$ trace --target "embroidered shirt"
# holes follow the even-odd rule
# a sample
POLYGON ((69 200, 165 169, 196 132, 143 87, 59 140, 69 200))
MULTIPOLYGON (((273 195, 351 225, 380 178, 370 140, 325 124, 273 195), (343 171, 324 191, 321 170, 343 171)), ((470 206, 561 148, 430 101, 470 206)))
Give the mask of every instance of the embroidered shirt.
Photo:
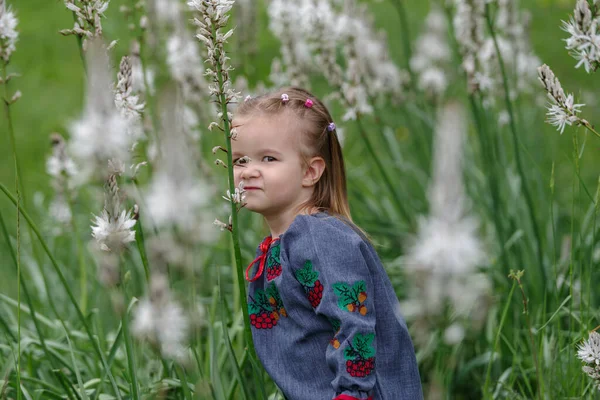
POLYGON ((248 307, 256 351, 265 369, 288 400, 347 400, 362 399, 385 400, 422 400, 421 384, 413 346, 405 323, 399 313, 399 303, 388 277, 373 247, 349 224, 325 213, 297 216, 286 232, 278 239, 267 238, 259 247, 253 268, 255 279, 249 285, 248 307))

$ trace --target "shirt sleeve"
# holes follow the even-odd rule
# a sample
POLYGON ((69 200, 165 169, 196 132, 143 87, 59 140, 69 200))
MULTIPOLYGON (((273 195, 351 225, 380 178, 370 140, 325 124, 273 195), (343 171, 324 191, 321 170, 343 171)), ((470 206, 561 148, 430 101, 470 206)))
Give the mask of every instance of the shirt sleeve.
POLYGON ((300 239, 303 249, 297 253, 295 277, 303 287, 316 314, 326 317, 332 325, 331 340, 326 350, 326 360, 328 365, 334 372, 334 378, 331 383, 332 388, 331 399, 338 400, 370 399, 375 383, 376 337, 375 333, 376 311, 373 299, 373 283, 368 264, 363 254, 367 244, 349 227, 345 230, 325 223, 317 224, 304 223, 304 228, 307 232, 300 239))

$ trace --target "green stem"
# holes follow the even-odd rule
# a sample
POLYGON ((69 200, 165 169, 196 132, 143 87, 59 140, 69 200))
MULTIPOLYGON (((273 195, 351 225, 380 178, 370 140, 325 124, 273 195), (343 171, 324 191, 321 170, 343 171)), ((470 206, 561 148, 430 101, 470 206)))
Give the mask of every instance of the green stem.
MULTIPOLYGON (((16 255, 17 273, 17 280, 21 281, 20 252, 21 241, 20 222, 21 194, 20 187, 20 171, 17 159, 16 143, 12 121, 10 110, 10 104, 7 80, 7 62, 3 62, 4 99, 5 111, 7 119, 8 125, 9 138, 11 145, 13 156, 15 172, 15 187, 17 199, 16 207, 17 251, 16 255)), ((20 296, 20 290, 21 286, 17 284, 17 301, 19 306, 17 310, 17 334, 18 340, 17 347, 17 368, 16 372, 17 380, 17 399, 20 400, 22 394, 21 389, 21 376, 20 372, 21 368, 21 320, 20 307, 21 303, 20 296)))
POLYGON ((492 365, 494 360, 494 355, 498 346, 500 338, 501 333, 509 310, 512 297, 517 284, 515 280, 507 298, 506 303, 503 310, 501 318, 500 323, 497 329, 491 356, 488 363, 485 382, 484 386, 483 391, 484 398, 492 398, 492 396, 488 395, 488 389, 490 382, 492 365))
MULTIPOLYGON (((117 397, 120 400, 121 398, 119 390, 115 380, 111 372, 97 340, 94 336, 88 323, 78 304, 68 283, 63 273, 56 260, 52 254, 46 242, 42 236, 38 228, 29 215, 23 208, 19 208, 20 215, 24 217, 27 222, 34 232, 43 248, 48 256, 55 271, 63 287, 75 309, 80 320, 92 344, 97 355, 100 359, 107 374, 117 397)), ((0 183, 0 189, 15 206, 17 206, 18 201, 2 183, 0 183)))
MULTIPOLYGON (((133 352, 133 345, 129 330, 128 311, 128 307, 123 311, 122 320, 122 328, 126 351, 127 357, 127 362, 129 370, 132 399, 137 400, 139 399, 137 376, 136 375, 137 372, 135 362, 135 358, 133 352)), ((122 286, 124 302, 127 306, 128 301, 125 288, 126 287, 122 286)))
POLYGON ((398 13, 400 21, 400 26, 402 33, 402 39, 405 63, 404 67, 408 72, 410 76, 411 85, 413 86, 413 90, 416 85, 414 74, 410 65, 411 53, 411 49, 410 32, 407 19, 407 13, 402 0, 394 0, 393 3, 398 13))
POLYGON ((509 273, 509 265, 504 247, 505 243, 504 226, 502 222, 500 208, 500 192, 498 186, 498 181, 495 170, 493 161, 494 161, 493 153, 490 148, 487 138, 487 132, 484 131, 484 126, 475 97, 472 93, 469 97, 470 106, 476 126, 482 154, 482 161, 487 171, 488 185, 491 193, 492 203, 492 208, 491 212, 494 223, 496 234, 498 238, 500 249, 500 256, 505 275, 509 273))
MULTIPOLYGON (((256 355, 249 321, 249 317, 243 267, 239 238, 238 225, 238 212, 236 203, 231 202, 231 211, 232 223, 231 232, 234 249, 234 253, 236 265, 238 289, 241 297, 242 309, 244 320, 244 332, 250 356, 256 359, 256 355)), ((227 158, 229 191, 233 194, 235 191, 235 186, 233 170, 233 162, 231 140, 231 128, 228 114, 227 101, 225 94, 225 81, 223 75, 222 65, 218 61, 215 63, 218 82, 219 94, 218 102, 221 108, 222 118, 227 151, 227 158)), ((215 54, 214 59, 219 60, 222 56, 221 49, 217 47, 215 54)), ((216 37, 216 29, 213 24, 212 29, 213 36, 216 37)))
POLYGON ((522 164, 514 114, 511 101, 506 71, 501 52, 499 48, 495 32, 493 28, 490 12, 490 5, 486 3, 485 8, 486 22, 493 40, 502 76, 504 91, 505 103, 509 114, 510 128, 512 135, 512 140, 517 168, 521 179, 523 191, 529 213, 531 223, 537 243, 537 252, 538 264, 542 278, 542 291, 545 292, 545 288, 547 284, 547 278, 543 258, 543 248, 542 239, 538 224, 532 197, 530 193, 524 169, 522 164))

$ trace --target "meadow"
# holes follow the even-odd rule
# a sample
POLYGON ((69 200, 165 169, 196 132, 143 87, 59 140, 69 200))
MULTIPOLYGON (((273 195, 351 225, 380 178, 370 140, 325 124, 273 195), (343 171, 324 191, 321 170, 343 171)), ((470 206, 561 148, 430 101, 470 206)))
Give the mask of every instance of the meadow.
POLYGON ((253 351, 243 271, 268 229, 260 217, 247 211, 232 179, 230 112, 235 113, 236 103, 280 85, 306 86, 329 106, 343 143, 353 221, 369 234, 392 280, 415 345, 425 399, 596 399, 600 382, 599 297, 593 294, 600 264, 600 185, 597 81, 594 76, 600 64, 600 10, 594 0, 339 1, 335 0, 270 1, 88 0, 0 0, 0 59, 4 105, 0 122, 0 399, 284 399, 260 365, 253 351), (562 21, 572 21, 568 33, 562 21))

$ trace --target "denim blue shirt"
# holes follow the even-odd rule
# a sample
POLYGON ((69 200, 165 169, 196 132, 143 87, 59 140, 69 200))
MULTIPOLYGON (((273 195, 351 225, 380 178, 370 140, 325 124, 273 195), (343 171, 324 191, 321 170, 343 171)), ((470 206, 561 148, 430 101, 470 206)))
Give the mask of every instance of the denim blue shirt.
POLYGON ((405 323, 399 312, 399 303, 389 279, 376 252, 368 241, 348 223, 325 213, 297 216, 286 232, 278 239, 266 238, 257 251, 257 259, 253 266, 255 279, 249 285, 248 307, 256 351, 266 370, 288 400, 372 399, 377 400, 417 400, 423 397, 418 369, 413 346, 405 323))

